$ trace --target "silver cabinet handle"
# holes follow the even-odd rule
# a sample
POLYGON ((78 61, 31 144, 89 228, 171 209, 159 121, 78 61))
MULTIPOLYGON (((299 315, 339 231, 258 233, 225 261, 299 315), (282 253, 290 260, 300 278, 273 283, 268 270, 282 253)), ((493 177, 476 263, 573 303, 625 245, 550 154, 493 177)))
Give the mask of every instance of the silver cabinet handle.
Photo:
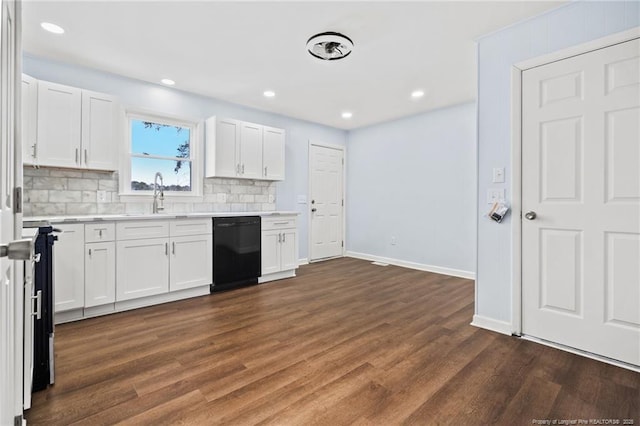
POLYGON ((240 164, 238 163, 236 167, 236 173, 239 174, 240 174, 240 164))
POLYGON ((165 255, 168 255, 168 243, 165 243, 165 255))
POLYGON ((284 232, 282 235, 282 243, 285 243, 286 241, 286 235, 284 232))
POLYGON ((274 225, 284 225, 288 224, 288 222, 274 222, 274 225))
POLYGON ((79 151, 77 147, 75 150, 75 162, 77 165, 78 161, 78 157, 79 151))
POLYGON ((84 149, 84 158, 85 166, 88 162, 88 154, 87 149, 84 149))
POLYGON ((88 252, 88 254, 91 258, 92 253, 92 249, 89 249, 88 252))
POLYGON ((526 219, 532 221, 530 220, 535 220, 537 216, 536 212, 532 211, 529 211, 525 213, 525 217, 526 219))
POLYGON ((38 290, 36 294, 36 296, 31 296, 32 301, 34 298, 36 302, 36 308, 35 312, 31 312, 31 316, 36 316, 36 319, 41 319, 42 315, 42 290, 38 290))
POLYGON ((175 242, 172 242, 172 254, 176 255, 175 254, 175 246, 176 248, 175 242))
POLYGON ((242 169, 241 173, 244 174, 245 172, 245 166, 246 165, 242 164, 242 169))
POLYGON ((37 158, 37 144, 33 144, 32 147, 32 155, 34 159, 37 158))
POLYGON ((264 169, 264 176, 267 176, 267 166, 265 166, 264 169))
POLYGON ((278 235, 278 243, 281 243, 282 241, 282 235, 280 232, 278 235))
POLYGON ((101 239, 103 235, 103 231, 101 228, 99 231, 99 236, 101 239))

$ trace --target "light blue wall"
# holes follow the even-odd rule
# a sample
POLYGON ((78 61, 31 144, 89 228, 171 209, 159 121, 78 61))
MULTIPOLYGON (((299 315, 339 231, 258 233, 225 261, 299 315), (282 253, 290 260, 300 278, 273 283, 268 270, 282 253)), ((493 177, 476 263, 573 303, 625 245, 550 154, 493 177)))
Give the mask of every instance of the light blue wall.
MULTIPOLYGON (((506 167, 507 179, 511 173, 510 129, 511 71, 512 64, 596 39, 608 35, 640 26, 640 1, 610 1, 600 2, 582 1, 575 2, 510 27, 481 39, 478 44, 478 110, 478 180, 477 295, 476 314, 487 318, 510 323, 512 294, 511 273, 513 263, 511 247, 510 217, 500 225, 492 222, 482 216, 487 211, 486 196, 488 188, 501 186, 491 183, 493 167, 506 167)), ((507 199, 511 199, 511 183, 508 179, 503 186, 507 191, 507 199)))
POLYGON ((475 269, 475 217, 474 213, 475 187, 475 134, 476 124, 475 103, 468 103, 373 126, 349 132, 347 164, 347 247, 349 251, 472 273, 475 269), (390 244, 392 236, 396 238, 396 245, 390 244))
POLYGON ((301 212, 298 222, 300 257, 306 259, 308 248, 308 217, 306 205, 296 205, 297 195, 308 193, 308 140, 313 140, 339 145, 345 145, 347 140, 347 132, 325 126, 291 118, 177 90, 87 68, 71 65, 24 54, 23 71, 35 78, 90 90, 111 94, 119 97, 123 105, 193 119, 204 119, 211 116, 228 117, 286 129, 286 181, 277 183, 276 206, 277 210, 296 210, 301 212))

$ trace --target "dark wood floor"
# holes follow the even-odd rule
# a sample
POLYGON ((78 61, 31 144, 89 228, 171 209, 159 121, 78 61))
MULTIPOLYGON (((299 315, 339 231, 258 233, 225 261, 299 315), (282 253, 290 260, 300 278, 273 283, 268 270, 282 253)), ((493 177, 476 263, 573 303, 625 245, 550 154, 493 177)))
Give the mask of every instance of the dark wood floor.
POLYGON ((473 285, 471 281, 390 266, 381 268, 359 260, 345 258, 301 267, 297 278, 169 304, 58 326, 56 330, 57 381, 53 388, 34 394, 33 408, 26 413, 29 424, 170 424, 385 425, 404 424, 427 425, 531 425, 536 420, 621 419, 633 419, 634 425, 640 425, 640 374, 529 342, 469 326, 473 313, 473 285))

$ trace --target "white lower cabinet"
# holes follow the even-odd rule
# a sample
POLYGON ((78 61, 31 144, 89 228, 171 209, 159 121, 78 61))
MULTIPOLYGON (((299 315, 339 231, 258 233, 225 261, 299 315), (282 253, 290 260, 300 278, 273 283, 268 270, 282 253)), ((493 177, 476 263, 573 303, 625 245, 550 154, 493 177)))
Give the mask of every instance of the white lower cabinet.
POLYGON ((169 276, 169 238, 153 238, 147 239, 118 241, 116 251, 117 279, 116 301, 122 301, 169 292, 168 280, 169 276))
POLYGON ((282 278, 295 276, 295 270, 298 266, 298 252, 296 216, 278 216, 262 218, 261 250, 262 276, 259 282, 264 282, 282 278))
POLYGON ((173 291, 197 287, 204 285, 208 285, 212 283, 212 235, 209 231, 207 235, 171 237, 171 249, 169 283, 169 291, 173 291))
POLYGON ((84 307, 93 307, 115 302, 115 242, 107 242, 86 244, 85 265, 85 294, 84 307))
POLYGON ((84 307, 85 300, 84 293, 85 286, 84 267, 84 247, 85 239, 84 234, 85 224, 61 224, 55 226, 62 231, 58 236, 58 240, 54 244, 54 284, 55 312, 67 311, 84 307))

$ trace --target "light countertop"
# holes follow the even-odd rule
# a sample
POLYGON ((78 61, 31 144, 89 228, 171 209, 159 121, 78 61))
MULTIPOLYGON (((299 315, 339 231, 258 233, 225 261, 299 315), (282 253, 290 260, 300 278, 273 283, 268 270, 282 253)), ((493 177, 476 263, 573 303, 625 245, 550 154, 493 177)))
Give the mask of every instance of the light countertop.
POLYGON ((286 215, 298 215, 301 213, 296 211, 263 211, 261 212, 214 212, 192 213, 169 213, 147 214, 124 214, 102 215, 97 214, 87 215, 47 216, 24 217, 23 222, 25 227, 29 227, 30 223, 37 227, 37 223, 43 222, 56 223, 70 223, 85 222, 108 221, 137 220, 161 220, 185 218, 201 218, 249 216, 257 216, 266 217, 286 215))

